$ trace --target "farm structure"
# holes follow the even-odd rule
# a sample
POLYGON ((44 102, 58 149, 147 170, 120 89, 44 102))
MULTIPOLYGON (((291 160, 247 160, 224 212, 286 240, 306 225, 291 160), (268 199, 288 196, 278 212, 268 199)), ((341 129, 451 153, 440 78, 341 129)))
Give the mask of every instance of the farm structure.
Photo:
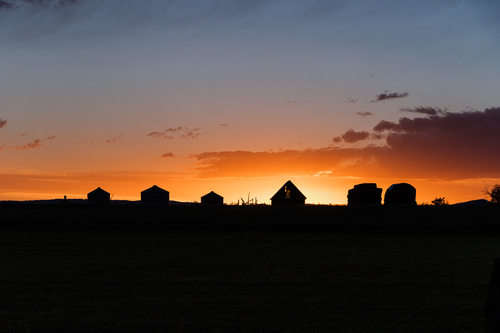
POLYGON ((141 192, 141 204, 146 204, 165 205, 169 205, 169 192, 155 185, 141 192))
POLYGON ((407 183, 397 183, 399 184, 394 184, 389 187, 386 191, 384 197, 384 205, 416 205, 416 189, 411 185, 407 183))
POLYGON ((97 204, 102 205, 109 204, 110 202, 110 193, 98 187, 98 188, 92 191, 87 194, 87 200, 88 204, 97 204))
POLYGON ((222 205, 223 203, 223 197, 219 195, 213 191, 211 191, 211 192, 201 197, 201 204, 212 205, 222 205))
POLYGON ((348 205, 370 204, 373 205, 380 205, 382 200, 382 189, 377 187, 376 183, 364 183, 362 184, 354 185, 354 188, 349 190, 347 195, 348 201, 348 205))
POLYGON ((289 180, 281 187, 271 199, 271 205, 304 205, 306 198, 296 186, 289 180))

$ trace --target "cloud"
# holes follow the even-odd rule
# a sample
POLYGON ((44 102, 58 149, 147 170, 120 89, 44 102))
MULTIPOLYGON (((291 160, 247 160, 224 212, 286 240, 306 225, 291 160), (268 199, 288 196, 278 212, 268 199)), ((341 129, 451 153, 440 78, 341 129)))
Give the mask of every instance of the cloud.
POLYGON ((160 156, 160 158, 165 158, 174 157, 174 154, 170 152, 166 153, 165 153, 160 156))
POLYGON ((360 141, 366 140, 370 137, 370 133, 365 131, 357 132, 355 131, 351 128, 342 135, 341 134, 341 138, 346 142, 349 143, 354 143, 360 141))
POLYGON ((184 126, 184 127, 169 128, 165 130, 162 132, 155 131, 148 134, 147 136, 154 138, 169 139, 174 139, 177 133, 179 138, 180 137, 187 139, 193 139, 201 135, 203 133, 200 133, 201 128, 197 128, 189 129, 189 128, 184 126))
POLYGON ((1 146, 0 147, 0 151, 4 150, 5 149, 7 145, 5 144, 1 146))
MULTIPOLYGON (((459 180, 477 178, 500 178, 500 157, 498 145, 500 141, 500 108, 490 108, 483 111, 465 111, 457 113, 447 112, 440 115, 430 115, 414 119, 402 118, 397 122, 382 121, 375 128, 379 127, 377 135, 385 134, 385 145, 354 148, 327 147, 318 149, 290 150, 274 152, 225 151, 221 152, 207 152, 189 156, 197 160, 200 177, 257 177, 279 175, 312 175, 324 170, 332 170, 332 176, 345 177, 459 180)), ((365 132, 346 131, 355 138, 360 132, 364 138, 365 132)))
POLYGON ((27 144, 23 146, 16 146, 9 149, 23 150, 35 148, 37 148, 41 146, 41 140, 39 139, 35 139, 34 141, 27 144))
POLYGON ((50 136, 45 138, 47 140, 52 140, 56 138, 56 136, 50 136))
POLYGON ((384 92, 384 93, 374 96, 377 98, 374 100, 372 100, 372 102, 376 102, 386 100, 400 98, 405 98, 410 95, 409 94, 408 92, 398 93, 399 92, 390 93, 387 91, 384 92))
POLYGON ((356 112, 354 113, 362 117, 365 117, 373 115, 373 113, 369 112, 356 112))
POLYGON ((123 142, 123 134, 121 134, 117 136, 112 138, 113 139, 107 139, 105 142, 101 143, 101 145, 106 144, 110 144, 114 143, 123 142))
POLYGON ((354 99, 350 97, 348 97, 347 100, 348 103, 353 103, 353 104, 357 102, 357 99, 354 99))
POLYGON ((0 10, 5 9, 17 9, 20 7, 12 3, 4 1, 0 1, 0 10))
POLYGON ((6 126, 7 122, 7 120, 4 120, 0 118, 0 129, 6 126))
POLYGON ((47 7, 52 7, 56 8, 59 7, 63 7, 70 4, 75 4, 81 2, 78 0, 11 0, 9 1, 0 1, 0 9, 18 9, 22 7, 32 6, 47 7))
POLYGON ((447 110, 448 109, 442 109, 435 107, 425 107, 419 106, 421 107, 411 108, 403 108, 399 109, 399 111, 404 112, 417 113, 431 115, 445 114, 447 110))

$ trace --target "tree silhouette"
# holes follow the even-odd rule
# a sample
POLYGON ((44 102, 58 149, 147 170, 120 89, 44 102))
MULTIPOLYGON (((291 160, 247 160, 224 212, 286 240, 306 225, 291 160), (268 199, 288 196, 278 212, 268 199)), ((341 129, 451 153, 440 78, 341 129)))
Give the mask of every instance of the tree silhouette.
POLYGON ((490 191, 487 187, 485 190, 485 194, 489 195, 491 199, 490 201, 493 203, 495 203, 499 204, 500 202, 500 184, 495 184, 491 190, 490 191))
POLYGON ((431 203, 433 204, 431 205, 438 206, 442 206, 449 205, 448 201, 446 201, 444 197, 440 198, 437 198, 437 196, 431 203))

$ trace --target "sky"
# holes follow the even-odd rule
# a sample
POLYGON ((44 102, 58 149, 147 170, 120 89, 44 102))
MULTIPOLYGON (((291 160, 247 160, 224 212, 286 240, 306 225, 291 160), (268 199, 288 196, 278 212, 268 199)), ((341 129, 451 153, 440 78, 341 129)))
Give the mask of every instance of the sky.
POLYGON ((411 183, 417 190, 417 203, 428 203, 440 196, 452 203, 485 198, 484 190, 500 182, 500 2, 491 0, 396 1, 326 0, 206 0, 0 0, 0 200, 29 200, 59 198, 83 198, 98 186, 113 194, 113 199, 140 200, 140 192, 154 185, 170 191, 170 200, 193 202, 212 190, 223 196, 226 203, 254 197, 261 203, 270 203, 270 198, 289 179, 307 196, 306 203, 347 204, 347 190, 360 183, 375 183, 385 191, 393 183, 411 183))

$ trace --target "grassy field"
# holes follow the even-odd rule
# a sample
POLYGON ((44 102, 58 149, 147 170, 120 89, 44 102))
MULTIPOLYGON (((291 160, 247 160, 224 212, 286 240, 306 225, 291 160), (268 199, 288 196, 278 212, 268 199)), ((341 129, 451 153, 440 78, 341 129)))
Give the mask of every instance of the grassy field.
MULTIPOLYGON (((312 216, 310 222, 316 225, 305 232, 281 210, 262 217, 258 211, 246 211, 244 217, 230 210, 222 220, 212 217, 204 222, 195 210, 160 213, 160 207, 137 213, 127 212, 128 220, 114 209, 103 208, 74 212, 44 207, 32 211, 0 208, 0 332, 132 332, 137 331, 164 332, 482 332, 486 321, 482 312, 494 258, 500 255, 499 236, 463 233, 463 224, 458 233, 429 232, 381 233, 365 232, 381 222, 351 217, 350 223, 356 223, 362 232, 342 232, 333 229, 344 227, 337 217, 306 210, 292 214, 312 216), (231 230, 239 217, 250 229, 252 219, 258 225, 266 221, 275 223, 273 229, 282 229, 288 223, 296 224, 291 230, 231 230), (157 221, 169 222, 173 220, 191 222, 190 228, 178 230, 158 228, 157 221), (337 222, 336 228, 327 229, 319 218, 337 222), (209 231, 203 223, 218 226, 218 230, 209 231), (138 228, 135 223, 144 223, 151 228, 138 228), (104 225, 106 230, 99 230, 96 221, 104 225), (125 223, 128 228, 117 228, 118 223, 125 223), (278 220, 284 213, 285 221, 278 220)), ((491 226, 496 217, 481 224, 491 226)), ((439 222, 447 226, 451 221, 439 222)))

